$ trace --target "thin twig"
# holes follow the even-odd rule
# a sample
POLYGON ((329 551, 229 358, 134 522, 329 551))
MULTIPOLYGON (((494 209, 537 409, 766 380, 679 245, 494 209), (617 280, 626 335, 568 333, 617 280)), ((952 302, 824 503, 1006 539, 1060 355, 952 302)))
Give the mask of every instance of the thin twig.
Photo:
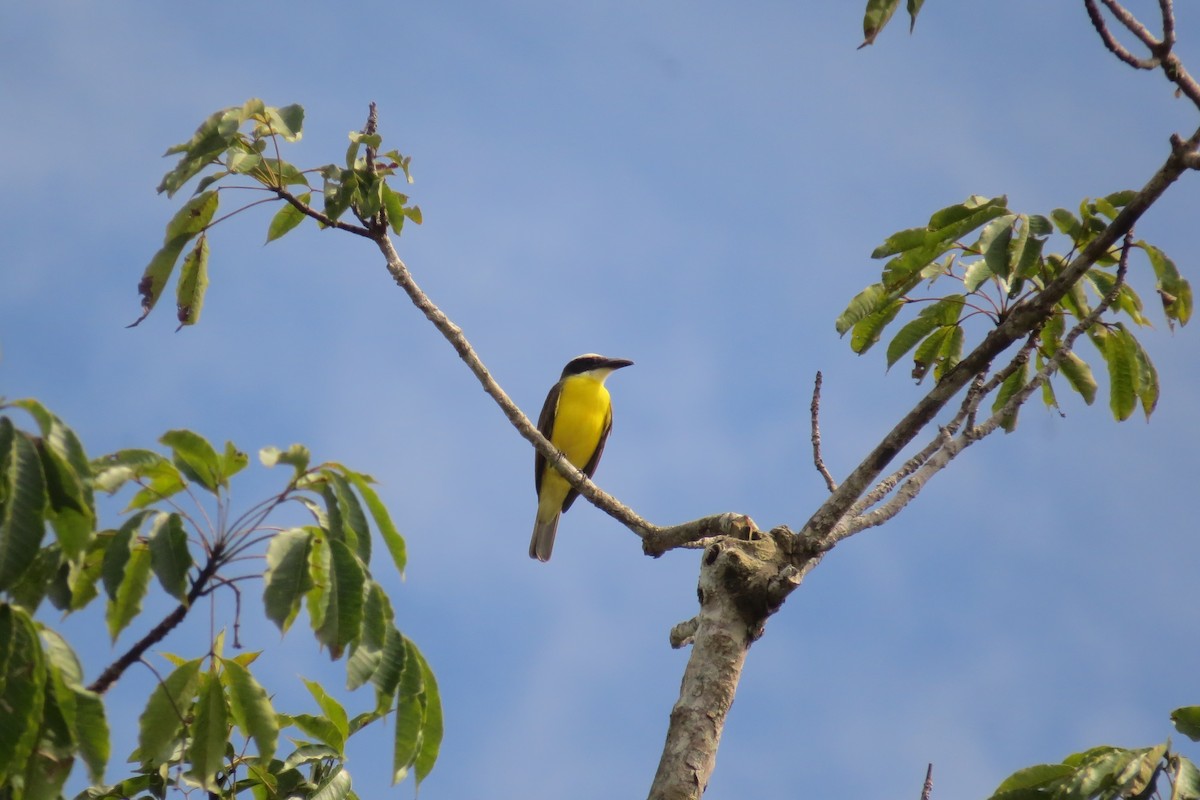
POLYGON ((821 450, 821 438, 819 425, 820 394, 823 377, 821 371, 816 371, 810 411, 811 419, 811 440, 813 452, 814 465, 825 481, 830 493, 835 492, 837 488, 837 484, 824 462, 821 450))

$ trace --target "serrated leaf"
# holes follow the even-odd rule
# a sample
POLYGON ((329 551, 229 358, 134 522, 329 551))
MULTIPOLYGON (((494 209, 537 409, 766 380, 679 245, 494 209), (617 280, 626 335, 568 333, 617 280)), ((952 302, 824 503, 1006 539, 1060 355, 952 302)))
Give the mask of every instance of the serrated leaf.
POLYGON ((139 449, 126 449, 98 458, 91 463, 94 487, 109 494, 115 493, 129 481, 142 477, 153 467, 165 460, 162 455, 151 450, 139 449))
POLYGON ((196 324, 200 318, 206 291, 209 283, 207 271, 209 248, 206 235, 200 234, 196 244, 184 260, 177 288, 177 318, 180 324, 179 328, 196 324))
POLYGON ((271 540, 266 553, 266 570, 264 574, 264 604, 267 616, 282 632, 286 632, 297 615, 301 599, 312 587, 309 569, 309 553, 313 537, 312 529, 294 528, 277 533, 271 540))
POLYGON ((393 521, 388 510, 370 484, 372 482, 369 476, 347 470, 346 475, 364 501, 392 559, 399 575, 403 578, 406 565, 406 543, 393 521))
POLYGON ((78 557, 86 547, 95 528, 96 519, 92 486, 91 465, 81 442, 76 433, 34 399, 13 400, 11 405, 22 408, 35 418, 42 435, 36 446, 42 463, 48 500, 47 515, 63 552, 70 558, 78 557))
POLYGON ((918 345, 913 357, 912 377, 918 384, 922 381, 936 361, 939 353, 950 335, 952 328, 947 326, 939 326, 918 345))
POLYGON ((178 513, 160 513, 153 520, 148 536, 152 569, 161 586, 169 594, 182 602, 187 602, 188 582, 188 572, 194 563, 192 556, 188 548, 187 536, 183 526, 182 519, 178 513))
POLYGON ((398 688, 393 755, 393 784, 400 782, 415 762, 420 746, 420 739, 424 722, 425 708, 424 677, 415 647, 404 638, 405 656, 404 666, 398 688))
MULTIPOLYGON (((273 217, 269 225, 266 242, 274 241, 291 231, 303 222, 306 216, 304 212, 285 201, 283 205, 273 217)), ((311 204, 311 193, 303 193, 296 200, 307 206, 311 204)))
POLYGON ((228 709, 222 684, 214 672, 201 676, 201 687, 194 709, 186 753, 190 766, 186 774, 202 788, 210 792, 220 792, 221 788, 215 779, 217 773, 224 765, 226 744, 228 740, 228 709))
POLYGON ((45 533, 45 517, 48 501, 46 483, 36 445, 26 432, 15 430, 9 417, 0 417, 0 443, 7 444, 7 452, 0 453, 3 472, 0 476, 0 498, 4 498, 0 510, 0 591, 5 591, 18 581, 24 571, 33 563, 45 533))
POLYGON ((941 381, 945 374, 954 368, 961 359, 964 339, 964 331, 960 325, 953 325, 938 352, 934 370, 934 381, 941 381))
POLYGON ((331 556, 322 618, 319 625, 314 624, 314 632, 319 642, 329 648, 331 659, 340 658, 346 647, 356 641, 361 631, 365 575, 359 561, 346 543, 338 540, 329 540, 329 551, 331 556))
POLYGON ((269 763, 276 752, 279 728, 276 714, 266 691, 255 679, 249 670, 237 659, 221 659, 222 669, 222 679, 228 687, 231 714, 235 723, 247 737, 253 739, 258 749, 259 758, 265 763, 269 763))
POLYGON ((176 465, 164 459, 149 467, 141 477, 147 479, 145 487, 139 490, 131 499, 126 510, 142 508, 155 504, 170 497, 186 488, 186 484, 180 471, 176 465))
POLYGON ((53 687, 70 734, 73 748, 81 754, 88 768, 89 776, 93 782, 100 782, 109 756, 109 733, 103 703, 98 695, 83 686, 83 671, 76 655, 66 640, 58 632, 42 627, 40 634, 44 647, 53 687))
POLYGON ((969 293, 973 293, 977 291, 980 286, 990 278, 994 277, 987 263, 986 259, 980 258, 968 263, 963 277, 964 288, 969 293))
POLYGON ((4 657, 0 665, 0 706, 3 710, 3 722, 0 726, 0 786, 11 786, 10 776, 22 774, 34 750, 43 718, 48 678, 46 659, 38 636, 36 623, 24 610, 5 603, 0 603, 0 652, 4 657))

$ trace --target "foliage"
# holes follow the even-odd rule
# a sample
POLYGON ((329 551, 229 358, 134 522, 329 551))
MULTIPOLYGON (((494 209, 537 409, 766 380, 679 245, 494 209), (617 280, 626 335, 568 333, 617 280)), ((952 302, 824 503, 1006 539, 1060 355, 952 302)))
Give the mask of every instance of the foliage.
MULTIPOLYGON (((1134 195, 1127 190, 1081 203, 1078 215, 1059 207, 1046 216, 1011 212, 1004 197, 973 197, 933 213, 926 226, 895 232, 871 253, 874 259, 886 259, 880 280, 859 293, 835 322, 839 334, 849 333, 852 351, 865 354, 909 304, 923 308, 892 335, 885 353, 889 368, 911 353, 912 375, 919 383, 930 373, 937 382, 960 361, 971 320, 997 325, 1018 305, 1031 298, 1057 278, 1075 255, 1099 235, 1134 195), (943 285, 948 281, 955 284, 953 293, 915 298, 913 292, 921 286, 943 285), (1066 254, 1047 253, 1045 249, 1056 229, 1070 244, 1066 254)), ((1107 368, 1111 411, 1117 420, 1128 419, 1139 403, 1148 419, 1159 397, 1158 373, 1143 347, 1120 316, 1137 328, 1150 325, 1142 299, 1125 278, 1121 249, 1113 248, 1061 299, 1039 333, 1033 351, 1036 371, 1059 372, 1068 386, 1091 405, 1097 395, 1097 383, 1091 367, 1072 347, 1077 335, 1085 332, 1107 368)), ((1131 244, 1146 256, 1167 325, 1186 325, 1192 314, 1192 290, 1169 257, 1152 244, 1140 240, 1131 244)), ((997 388, 996 409, 1032 379, 1027 369, 1017 369, 997 388)), ((1058 405, 1052 382, 1042 383, 1042 398, 1050 408, 1058 405)), ((1017 423, 1014 415, 1005 426, 1010 431, 1017 423)))
MULTIPOLYGON (((1200 769, 1189 759, 1173 752, 1169 741, 1154 746, 1132 749, 1101 745, 1069 756, 1060 763, 1036 765, 1019 770, 1004 780, 989 800, 1114 800, 1121 798, 1171 797, 1175 800, 1195 800, 1200 797, 1200 769), (1159 790, 1164 783, 1168 791, 1159 790)), ((1171 717, 1177 729, 1194 741, 1200 741, 1200 707, 1192 706, 1173 710, 1171 717)))
POLYGON ((241 104, 212 113, 188 140, 168 149, 164 155, 179 157, 174 167, 165 174, 157 190, 170 197, 210 167, 214 169, 198 181, 193 194, 167 224, 163 245, 150 260, 138 285, 142 314, 130 327, 139 324, 156 306, 185 248, 192 245, 182 265, 177 283, 177 316, 180 328, 198 323, 208 283, 208 231, 224 219, 261 203, 277 201, 283 204, 268 225, 266 241, 278 240, 310 216, 322 227, 351 227, 341 220, 349 209, 361 223, 377 223, 399 235, 406 220, 422 223, 420 207, 410 205, 407 195, 391 188, 386 179, 399 173, 411 184, 410 159, 393 150, 378 154, 383 139, 374 132, 351 132, 344 166, 332 164, 302 170, 281 157, 281 142, 294 143, 301 139, 305 111, 298 104, 272 108, 256 98, 241 104), (222 190, 253 189, 270 195, 215 219, 222 190), (314 182, 321 187, 322 210, 310 206, 314 182))
POLYGON ((266 466, 289 465, 292 473, 282 491, 233 518, 229 501, 231 480, 248 465, 247 455, 228 442, 221 451, 188 429, 167 431, 159 440, 169 455, 146 449, 124 450, 90 461, 76 433, 35 400, 0 401, 0 410, 22 410, 35 420, 37 431, 21 430, 7 413, 0 417, 0 702, 5 710, 0 731, 0 784, 5 798, 57 798, 78 757, 94 785, 83 793, 89 798, 163 796, 168 788, 198 787, 225 798, 251 789, 256 797, 350 797, 350 778, 344 767, 346 740, 365 727, 394 713, 393 779, 400 780, 412 769, 418 783, 431 771, 441 742, 442 718, 437 682, 419 649, 397 629, 391 603, 370 570, 373 535, 379 535, 397 572, 405 570, 405 544, 367 476, 334 462, 312 465, 306 448, 264 449, 259 457, 266 466), (239 584, 261 576, 267 617, 286 633, 304 603, 315 639, 336 660, 346 655, 348 689, 370 685, 375 696, 370 710, 353 717, 318 683, 305 681, 320 713, 280 713, 251 670, 259 651, 225 657, 222 633, 199 654, 168 656, 172 670, 159 678, 140 717, 134 775, 111 786, 101 785, 111 749, 103 694, 128 667, 143 659, 204 597, 239 584), (114 641, 139 617, 152 580, 179 605, 91 684, 84 685, 83 668, 67 640, 35 617, 44 602, 69 615, 86 607, 104 591, 107 630, 114 641), (133 487, 120 527, 101 528, 98 521, 96 492, 112 494, 133 487), (308 525, 278 531, 265 525, 284 504, 300 504, 312 519, 308 525), (265 555, 265 572, 230 575, 254 555, 265 555), (278 758, 280 733, 295 728, 291 751, 278 758), (217 508, 210 517, 202 496, 217 508))

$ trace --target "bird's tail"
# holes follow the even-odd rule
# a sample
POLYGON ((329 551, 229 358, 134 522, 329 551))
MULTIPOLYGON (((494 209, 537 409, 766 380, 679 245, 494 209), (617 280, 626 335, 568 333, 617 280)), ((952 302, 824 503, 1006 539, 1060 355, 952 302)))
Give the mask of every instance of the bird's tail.
POLYGON ((547 519, 543 519, 539 509, 539 513, 535 523, 529 549, 529 556, 545 563, 550 559, 554 543, 561 512, 555 513, 547 519))

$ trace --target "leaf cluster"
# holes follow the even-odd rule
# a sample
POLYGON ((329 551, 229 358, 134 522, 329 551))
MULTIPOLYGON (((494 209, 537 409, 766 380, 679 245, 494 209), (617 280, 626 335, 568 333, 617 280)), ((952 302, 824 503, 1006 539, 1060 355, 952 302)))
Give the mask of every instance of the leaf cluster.
POLYGON ((167 450, 127 449, 90 461, 74 432, 34 399, 0 403, 0 409, 22 410, 36 421, 35 431, 22 430, 8 414, 0 415, 0 703, 5 710, 0 728, 0 783, 13 798, 56 798, 77 757, 83 759, 94 785, 85 795, 111 797, 197 786, 226 797, 251 788, 259 798, 352 795, 344 764, 346 739, 372 722, 394 714, 394 781, 414 770, 418 784, 430 773, 440 747, 443 717, 436 679, 417 646, 397 629, 391 602, 370 571, 373 537, 379 537, 399 574, 406 566, 405 543, 368 477, 335 462, 312 465, 303 445, 260 452, 265 465, 289 464, 293 471, 283 490, 234 518, 229 509, 230 480, 247 466, 248 456, 229 442, 220 450, 191 430, 170 430, 158 440, 167 450), (99 786, 111 747, 102 694, 121 673, 170 632, 202 596, 227 588, 240 598, 239 583, 261 577, 267 617, 286 633, 304 602, 316 641, 335 659, 346 657, 348 689, 370 686, 375 696, 371 710, 352 718, 319 685, 308 684, 321 714, 280 714, 250 670, 256 653, 224 659, 220 636, 206 657, 173 660, 175 668, 154 690, 141 717, 137 775, 113 787, 99 786), (85 686, 80 663, 65 639, 33 617, 45 600, 64 613, 79 611, 104 593, 106 625, 114 642, 140 615, 153 578, 180 605, 93 683, 85 686), (132 488, 120 527, 100 528, 95 493, 114 493, 132 488), (308 510, 311 524, 281 531, 265 525, 275 509, 292 502, 308 510), (299 728, 296 750, 281 760, 275 757, 280 730, 299 728), (267 561, 262 573, 229 574, 255 556, 267 561), (235 728, 256 752, 235 747, 235 728), (200 497, 208 495, 217 512, 209 516, 200 497))
MULTIPOLYGON (((880 280, 856 295, 835 323, 839 334, 850 333, 850 347, 859 354, 869 351, 909 304, 921 310, 891 335, 886 352, 888 368, 911 353, 912 375, 919 382, 931 373, 936 382, 960 362, 966 345, 969 319, 996 326, 1020 303, 1032 298, 1063 272, 1073 257, 1105 229, 1134 194, 1126 191, 1081 203, 1078 215, 1060 207, 1047 216, 1010 211, 1005 197, 973 197, 933 213, 926 226, 898 231, 874 250, 871 257, 885 261, 880 280), (949 282, 956 285, 950 294, 917 296, 916 289, 949 282), (1046 248, 1056 233, 1070 242, 1066 254, 1048 253, 1046 248)), ((1139 403, 1148 418, 1159 396, 1158 375, 1151 360, 1126 321, 1136 327, 1150 326, 1142 299, 1125 279, 1119 247, 1103 255, 1060 301, 1041 330, 1033 354, 1033 369, 1061 373, 1068 386, 1090 404, 1095 400, 1098 385, 1090 365, 1073 350, 1074 339, 1085 331, 1108 369, 1111 410, 1117 420, 1128 419, 1139 403)), ((1186 325, 1192 314, 1192 290, 1171 259, 1153 244, 1138 240, 1131 245, 1144 254, 1153 274, 1167 325, 1186 325)), ((993 408, 1000 409, 1032 379, 1028 362, 1022 361, 999 385, 993 408)), ((1058 407, 1052 381, 1042 383, 1042 398, 1049 407, 1058 407)), ((1009 431, 1015 426, 1015 414, 1004 422, 1009 431)))
MULTIPOLYGON (((1061 763, 1036 765, 1019 770, 1004 780, 988 800, 1117 800, 1124 798, 1143 800, 1154 797, 1169 797, 1175 800, 1195 800, 1200 797, 1200 771, 1193 761, 1172 751, 1170 740, 1154 746, 1131 749, 1108 746, 1101 746, 1068 756, 1061 763)), ((1200 706, 1178 708, 1170 714, 1176 729, 1194 741, 1200 741, 1200 706)))
POLYGON ((311 217, 321 228, 342 227, 365 235, 390 228, 399 236, 406 220, 422 223, 420 207, 409 204, 409 196, 390 187, 388 179, 399 174, 411 184, 410 159, 395 150, 379 153, 383 141, 377 133, 351 132, 344 166, 333 164, 304 170, 282 158, 282 144, 300 141, 305 114, 301 105, 268 106, 257 98, 216 112, 203 121, 191 138, 168 149, 165 155, 178 157, 157 188, 170 197, 203 173, 191 197, 168 222, 162 246, 152 257, 138 284, 142 313, 131 327, 140 323, 156 306, 186 248, 176 287, 177 318, 180 328, 198 323, 208 285, 208 231, 219 222, 260 203, 276 202, 282 205, 268 223, 266 242, 277 240, 311 217), (219 218, 215 217, 223 191, 251 190, 269 193, 267 197, 241 206, 219 218), (341 221, 348 210, 366 227, 358 227, 341 221), (311 206, 313 190, 320 189, 322 208, 311 206))

